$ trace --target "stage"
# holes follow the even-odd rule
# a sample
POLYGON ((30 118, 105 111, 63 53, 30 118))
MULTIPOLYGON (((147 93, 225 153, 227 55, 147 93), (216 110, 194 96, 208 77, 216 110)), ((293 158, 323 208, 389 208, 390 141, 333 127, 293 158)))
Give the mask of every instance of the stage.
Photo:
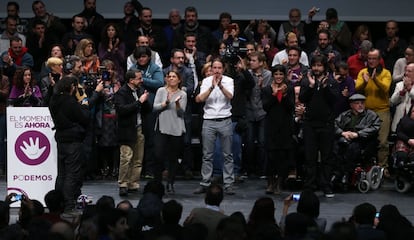
MULTIPOLYGON (((378 211, 381 206, 388 204, 392 204, 397 206, 401 213, 407 217, 412 222, 414 222, 414 207, 413 203, 414 197, 414 191, 405 194, 401 194, 395 191, 392 180, 386 180, 379 190, 370 192, 363 194, 356 191, 351 191, 347 193, 336 193, 335 197, 330 199, 325 198, 322 192, 315 193, 320 196, 321 206, 320 217, 325 217, 328 221, 328 228, 334 222, 351 216, 353 208, 358 204, 365 202, 369 202, 376 206, 378 211)), ((225 196, 221 207, 226 214, 230 214, 236 211, 241 211, 247 218, 256 199, 264 195, 266 180, 256 179, 248 179, 241 183, 235 185, 236 194, 232 196, 225 196)), ((178 180, 175 185, 175 195, 165 195, 164 202, 174 198, 184 206, 181 222, 187 217, 192 208, 204 205, 204 195, 196 195, 192 193, 198 186, 198 180, 178 180)), ((131 201, 134 207, 138 204, 140 197, 142 197, 142 190, 137 193, 130 194, 126 197, 121 198, 118 194, 118 187, 116 181, 85 181, 81 192, 92 197, 94 203, 103 195, 108 195, 114 197, 116 204, 123 199, 127 199, 131 201)), ((285 191, 278 195, 265 195, 270 196, 274 199, 276 207, 276 211, 275 215, 278 222, 280 220, 283 203, 283 199, 292 192, 285 191)), ((4 179, 0 181, 0 196, 5 196, 6 192, 6 183, 4 179)), ((17 209, 12 209, 11 223, 17 220, 17 209)), ((297 206, 293 205, 290 210, 295 211, 297 206)), ((146 180, 142 181, 142 187, 145 186, 146 180)))

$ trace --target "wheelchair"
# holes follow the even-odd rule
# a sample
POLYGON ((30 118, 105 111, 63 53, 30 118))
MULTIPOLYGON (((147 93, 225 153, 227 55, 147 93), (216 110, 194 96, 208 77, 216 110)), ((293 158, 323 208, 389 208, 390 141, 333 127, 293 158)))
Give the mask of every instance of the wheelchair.
POLYGON ((398 140, 395 144, 391 155, 392 159, 392 165, 395 175, 394 186, 397 192, 404 193, 408 192, 411 188, 414 183, 414 149, 409 147, 402 141, 398 140))
POLYGON ((336 156, 339 163, 339 167, 343 167, 342 171, 338 172, 332 177, 331 181, 334 186, 337 186, 346 192, 349 186, 358 189, 359 192, 364 193, 368 192, 370 190, 377 190, 381 185, 383 181, 384 173, 384 168, 380 167, 377 163, 376 157, 371 154, 372 157, 367 159, 365 149, 355 146, 359 143, 352 144, 344 140, 339 139, 336 146, 336 156), (344 156, 347 155, 352 159, 352 163, 345 163, 344 156), (348 155, 349 151, 354 151, 357 153, 352 155, 348 155), (353 169, 352 172, 348 170, 353 169), (347 164, 349 166, 343 166, 347 164))
POLYGON ((350 185, 355 187, 360 191, 358 192, 364 193, 368 192, 370 190, 377 190, 381 185, 383 178, 384 172, 384 168, 383 168, 378 165, 377 164, 375 160, 373 160, 372 165, 364 167, 361 167, 359 163, 355 168, 353 173, 350 177, 350 185))

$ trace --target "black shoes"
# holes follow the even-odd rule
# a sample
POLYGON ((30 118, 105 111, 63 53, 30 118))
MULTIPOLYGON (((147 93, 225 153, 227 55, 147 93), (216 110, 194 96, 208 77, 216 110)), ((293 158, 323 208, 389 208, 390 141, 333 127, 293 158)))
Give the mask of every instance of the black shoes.
MULTIPOLYGON (((197 194, 201 194, 206 193, 207 188, 203 186, 200 186, 192 193, 197 194)), ((229 195, 234 195, 235 193, 235 192, 232 186, 231 186, 224 188, 224 194, 229 195)))
POLYGON ((119 190, 119 196, 123 197, 128 195, 128 188, 126 187, 120 187, 119 190))

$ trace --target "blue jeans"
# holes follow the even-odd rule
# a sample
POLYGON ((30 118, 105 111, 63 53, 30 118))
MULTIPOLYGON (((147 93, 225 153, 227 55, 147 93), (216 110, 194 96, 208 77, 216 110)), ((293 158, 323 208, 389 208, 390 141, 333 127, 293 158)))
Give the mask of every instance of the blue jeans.
POLYGON ((244 158, 245 162, 243 163, 246 171, 250 174, 254 174, 256 173, 260 175, 264 175, 265 173, 266 160, 265 143, 265 119, 257 121, 249 121, 247 130, 246 135, 246 155, 244 158))
MULTIPOLYGON (((237 176, 240 174, 242 154, 242 139, 240 135, 235 131, 235 128, 237 124, 237 122, 232 122, 233 132, 232 144, 232 148, 234 167, 234 175, 237 176)), ((220 139, 217 139, 215 145, 215 150, 213 160, 213 174, 216 175, 221 175, 223 167, 223 156, 221 146, 220 139)))
POLYGON ((213 159, 215 148, 216 140, 219 136, 221 144, 223 156, 223 180, 225 188, 231 186, 234 182, 232 144, 233 131, 232 122, 230 118, 225 120, 220 121, 208 120, 203 120, 202 132, 203 152, 201 172, 202 178, 200 185, 205 186, 209 186, 211 182, 211 178, 213 173, 213 159))

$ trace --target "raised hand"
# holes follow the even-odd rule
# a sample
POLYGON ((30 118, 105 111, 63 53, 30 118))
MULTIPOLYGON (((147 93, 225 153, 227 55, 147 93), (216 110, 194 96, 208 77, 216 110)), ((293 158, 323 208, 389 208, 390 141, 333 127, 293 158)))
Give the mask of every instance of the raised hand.
POLYGON ((368 83, 370 76, 369 77, 368 73, 364 72, 362 75, 363 79, 364 79, 365 83, 368 83))
POLYGON ((313 75, 312 75, 310 71, 307 73, 308 81, 309 81, 309 85, 310 87, 314 87, 315 85, 315 79, 313 75))
POLYGON ((344 90, 341 92, 344 97, 348 97, 349 95, 349 91, 347 86, 345 86, 344 90))
POLYGON ((32 137, 29 138, 29 143, 28 143, 25 141, 23 141, 23 145, 25 146, 20 146, 20 148, 27 157, 32 160, 38 159, 43 153, 46 149, 46 145, 41 148, 39 146, 39 140, 38 136, 34 141, 32 137))
POLYGON ((175 100, 173 101, 177 103, 177 101, 178 103, 180 99, 181 101, 182 96, 180 95, 181 96, 177 96, 175 100))
POLYGON ((143 94, 139 97, 139 101, 142 103, 146 101, 148 99, 149 93, 146 89, 143 94))

